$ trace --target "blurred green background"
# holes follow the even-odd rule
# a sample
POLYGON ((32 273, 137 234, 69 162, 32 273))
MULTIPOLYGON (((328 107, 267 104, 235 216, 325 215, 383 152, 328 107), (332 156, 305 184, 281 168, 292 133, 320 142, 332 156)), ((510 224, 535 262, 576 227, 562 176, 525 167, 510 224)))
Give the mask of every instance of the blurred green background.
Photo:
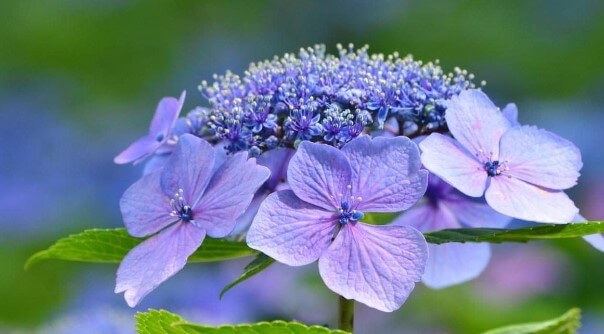
MULTIPOLYGON (((23 272, 24 259, 61 236, 87 228, 121 226, 118 204, 121 193, 140 175, 140 167, 114 166, 111 158, 145 131, 158 100, 164 96, 176 96, 185 88, 189 93, 185 109, 204 103, 196 88, 201 80, 211 80, 211 75, 228 69, 240 74, 249 63, 322 42, 333 52, 336 43, 370 44, 370 52, 401 52, 426 61, 439 59, 446 72, 459 65, 487 82, 485 90, 499 106, 512 101, 519 106, 521 122, 539 125, 572 140, 582 149, 585 165, 579 185, 569 192, 588 219, 604 219, 603 132, 604 112, 604 1, 417 1, 193 1, 77 0, 27 1, 7 0, 0 2, 0 196, 0 332, 62 332, 80 319, 78 311, 112 310, 110 318, 128 326, 135 311, 125 307, 120 295, 112 295, 115 266, 48 262, 23 272)), ((479 280, 436 292, 419 286, 401 310, 387 315, 360 306, 357 321, 360 334, 379 328, 388 333, 474 333, 505 324, 551 318, 576 305, 585 310, 585 324, 581 333, 604 333, 604 255, 581 240, 496 246, 492 263, 479 280)), ((272 274, 287 272, 297 284, 306 285, 328 311, 310 316, 298 297, 272 296, 269 309, 251 312, 264 297, 241 292, 238 299, 217 302, 218 292, 244 265, 238 262, 227 269, 201 265, 189 269, 157 290, 159 297, 138 308, 173 306, 197 319, 214 323, 280 318, 334 325, 333 297, 317 281, 317 273, 309 268, 301 278, 294 269, 277 267, 272 274), (203 276, 208 288, 201 289, 195 278, 203 276), (221 271, 220 280, 206 275, 221 271), (219 311, 207 314, 205 306, 219 311)), ((270 285, 256 293, 271 295, 270 285)), ((263 279, 246 282, 252 288, 263 279)))

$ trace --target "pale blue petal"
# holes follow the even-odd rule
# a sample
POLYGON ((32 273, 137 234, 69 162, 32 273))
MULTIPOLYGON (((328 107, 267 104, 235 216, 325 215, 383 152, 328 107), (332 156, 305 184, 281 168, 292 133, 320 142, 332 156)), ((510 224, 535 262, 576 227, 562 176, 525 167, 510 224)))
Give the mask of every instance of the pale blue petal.
POLYGON ((426 200, 421 203, 404 212, 395 219, 391 224, 400 225, 407 225, 416 228, 422 232, 427 232, 440 230, 450 228, 461 228, 460 224, 457 218, 453 214, 450 209, 443 205, 440 201, 435 204, 426 200))
POLYGON ((466 195, 474 197, 482 197, 488 176, 482 165, 476 158, 471 155, 452 138, 434 132, 419 144, 422 151, 421 160, 426 168, 466 195))
POLYGON ((193 217, 195 224, 205 229, 210 237, 223 237, 229 234, 235 227, 237 218, 243 214, 250 204, 256 192, 270 176, 270 171, 265 167, 257 165, 255 159, 247 159, 247 152, 241 152, 228 157, 212 177, 205 192, 199 201, 193 208, 193 217))
POLYGON ((177 218, 170 216, 171 208, 169 202, 169 197, 161 191, 159 173, 157 172, 144 176, 128 188, 120 199, 120 207, 124 223, 127 230, 131 235, 138 237, 142 237, 153 234, 178 220, 177 218))
POLYGON ((570 199, 564 192, 551 190, 532 185, 520 180, 502 175, 492 178, 489 186, 485 194, 486 201, 492 208, 505 215, 520 219, 531 221, 547 223, 567 223, 571 221, 578 212, 578 210, 570 199))
MULTIPOLYGON (((599 233, 601 234, 596 234, 585 236, 582 238, 594 247, 599 250, 604 252, 604 233, 599 233)), ((589 221, 579 214, 577 214, 573 220, 573 223, 584 223, 589 221)))
POLYGON ((122 261, 118 269, 116 282, 115 293, 125 292, 124 297, 129 306, 134 307, 150 292, 163 282, 179 271, 185 266, 187 259, 201 244, 205 236, 205 232, 189 223, 178 223, 164 230, 158 234, 146 240, 131 250, 122 261))
POLYGON ((290 161, 288 169, 287 177, 289 185, 296 195, 301 199, 307 202, 321 207, 325 209, 332 210, 340 206, 340 199, 347 190, 347 186, 351 184, 351 169, 348 161, 344 155, 337 149, 329 145, 313 143, 304 140, 299 146, 297 151, 290 161))
POLYGON ((250 247, 258 250, 283 263, 294 266, 304 265, 316 261, 329 245, 339 223, 333 213, 324 209, 301 200, 290 189, 270 194, 262 204, 247 234, 247 242, 250 247))
POLYGON ((552 189, 560 190, 572 187, 576 184, 582 164, 580 151, 573 143, 550 132, 531 126, 520 126, 512 128, 505 133, 501 139, 500 154, 501 161, 505 161, 506 167, 505 175, 510 175, 514 177, 536 185, 552 189))
POLYGON ((449 102, 445 116, 449 130, 454 137, 474 156, 479 156, 481 161, 486 161, 492 156, 493 160, 497 160, 499 156, 499 141, 501 137, 511 125, 510 123, 501 112, 482 91, 473 89, 461 92, 458 96, 454 96, 449 102))
POLYGON ((502 228, 506 226, 512 219, 511 217, 501 214, 493 209, 482 199, 469 198, 459 193, 454 193, 447 196, 441 200, 442 204, 448 208, 459 220, 464 225, 468 227, 502 228))
POLYGON ((146 162, 143 171, 143 175, 146 175, 162 169, 167 163, 168 159, 169 161, 170 154, 155 154, 153 157, 146 162))
POLYGON ((509 121, 512 126, 517 125, 519 124, 518 119, 518 111, 517 106, 513 103, 509 103, 502 109, 502 113, 507 120, 509 121))
POLYGON ((428 254, 426 241, 421 233, 413 228, 405 226, 377 226, 358 223, 344 225, 334 241, 319 259, 319 268, 321 276, 328 288, 347 299, 353 299, 375 309, 387 312, 391 312, 401 307, 415 286, 415 282, 420 281, 424 271, 428 254))
POLYGON ((424 194, 427 186, 428 172, 420 169, 421 165, 418 146, 406 137, 383 138, 383 137, 372 138, 368 136, 361 136, 346 144, 342 151, 350 163, 352 171, 351 183, 353 196, 361 199, 356 206, 357 210, 372 212, 399 212, 407 209, 417 202, 424 194))
POLYGON ((462 283, 473 279, 480 275, 489 263, 490 255, 490 246, 485 243, 446 243, 448 244, 436 245, 430 244, 428 247, 429 254, 425 272, 422 280, 424 284, 433 289, 439 289, 462 283))

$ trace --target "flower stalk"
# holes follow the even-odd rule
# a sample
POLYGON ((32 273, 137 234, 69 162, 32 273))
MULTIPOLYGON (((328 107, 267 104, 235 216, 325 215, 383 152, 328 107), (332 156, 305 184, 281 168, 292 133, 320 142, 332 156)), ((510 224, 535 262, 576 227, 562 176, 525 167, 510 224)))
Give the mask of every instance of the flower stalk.
POLYGON ((350 300, 343 297, 339 295, 339 320, 338 329, 353 333, 354 325, 354 300, 350 300))

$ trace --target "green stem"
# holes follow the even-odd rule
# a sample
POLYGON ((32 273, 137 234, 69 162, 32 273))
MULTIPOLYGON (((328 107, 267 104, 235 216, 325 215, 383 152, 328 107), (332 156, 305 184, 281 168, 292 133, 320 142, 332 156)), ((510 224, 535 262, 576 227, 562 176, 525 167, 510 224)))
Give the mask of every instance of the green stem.
POLYGON ((352 333, 353 333, 354 323, 354 300, 349 300, 341 296, 339 298, 339 329, 352 333))

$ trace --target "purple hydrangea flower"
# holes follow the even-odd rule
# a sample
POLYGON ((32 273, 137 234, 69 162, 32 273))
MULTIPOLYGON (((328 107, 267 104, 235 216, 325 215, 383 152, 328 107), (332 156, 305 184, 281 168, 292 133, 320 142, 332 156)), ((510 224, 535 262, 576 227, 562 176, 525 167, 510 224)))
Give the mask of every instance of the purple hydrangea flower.
MULTIPOLYGON (((430 174, 426 193, 424 199, 392 222, 397 225, 410 225, 423 232, 435 231, 450 228, 466 228, 483 227, 502 228, 512 219, 499 213, 491 208, 482 200, 466 196, 433 174, 430 174)), ((423 283, 432 288, 438 289, 461 283, 475 278, 485 269, 489 261, 491 250, 488 243, 450 243, 440 245, 428 244, 429 255, 425 272, 422 278, 423 283)))
POLYGON ((162 148, 168 142, 171 137, 171 132, 180 113, 187 93, 183 91, 179 99, 172 97, 165 97, 159 103, 149 129, 149 134, 140 138, 129 146, 129 147, 114 158, 114 162, 118 164, 134 163, 138 163, 162 148))
POLYGON ((289 163, 287 178, 291 190, 278 191, 268 196, 261 206, 248 232, 247 241, 250 247, 261 251, 281 262, 294 266, 306 265, 319 259, 320 276, 330 289, 348 299, 353 299, 382 311, 392 311, 398 309, 406 299, 417 281, 421 280, 427 257, 427 244, 422 234, 414 228, 406 226, 381 226, 369 225, 361 222, 365 212, 400 212, 412 206, 424 194, 427 184, 427 171, 422 170, 417 146, 406 137, 372 139, 368 136, 361 136, 351 141, 340 150, 328 145, 303 141, 289 163))
POLYGON ((123 260, 118 270, 115 293, 123 292, 128 305, 134 306, 147 294, 160 284, 184 267, 188 258, 201 244, 206 235, 215 238, 224 237, 232 231, 236 223, 236 219, 246 210, 258 188, 268 179, 270 172, 266 167, 256 165, 255 159, 247 159, 247 153, 242 152, 229 157, 223 163, 217 162, 215 150, 207 141, 186 133, 180 139, 166 166, 161 170, 144 176, 125 191, 120 203, 121 211, 126 228, 130 234, 136 237, 152 236, 130 251, 123 260))
POLYGON ((578 211, 574 204, 562 190, 575 186, 582 165, 580 152, 574 144, 550 132, 530 126, 513 126, 501 111, 480 90, 469 90, 461 93, 450 101, 446 115, 446 121, 451 133, 455 139, 436 133, 430 135, 420 145, 422 152, 422 161, 426 168, 468 196, 479 197, 484 193, 488 204, 500 213, 520 219, 542 222, 564 223, 571 221, 578 211))

